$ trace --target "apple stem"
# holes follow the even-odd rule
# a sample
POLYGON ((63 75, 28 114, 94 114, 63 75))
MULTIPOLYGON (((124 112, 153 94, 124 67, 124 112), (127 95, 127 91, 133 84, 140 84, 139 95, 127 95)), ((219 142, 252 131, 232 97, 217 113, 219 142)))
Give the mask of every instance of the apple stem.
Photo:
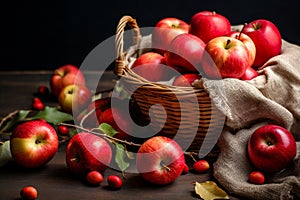
POLYGON ((229 38, 226 43, 225 49, 229 49, 229 45, 231 41, 229 38))
POLYGON ((244 24, 241 30, 240 31, 237 39, 240 40, 241 35, 243 31, 247 24, 248 23, 244 23, 244 24))
POLYGON ((161 164, 163 169, 165 169, 169 172, 172 170, 166 165, 162 162, 161 164))

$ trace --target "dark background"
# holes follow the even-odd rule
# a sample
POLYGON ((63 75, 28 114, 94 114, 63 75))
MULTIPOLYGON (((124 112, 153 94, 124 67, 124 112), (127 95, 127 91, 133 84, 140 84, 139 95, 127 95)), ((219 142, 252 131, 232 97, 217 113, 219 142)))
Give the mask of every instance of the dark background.
POLYGON ((136 18, 140 27, 153 27, 157 21, 165 17, 176 17, 188 22, 194 13, 204 10, 208 10, 215 11, 227 17, 233 25, 251 21, 260 18, 264 18, 273 22, 279 29, 284 39, 290 42, 300 45, 300 29, 299 24, 300 14, 296 0, 275 1, 263 0, 253 0, 249 1, 239 0, 186 0, 182 1, 176 0, 171 1, 157 0, 110 0, 106 1, 96 0, 92 1, 86 0, 45 0, 9 1, 7 0, 0 3, 0 20, 1 24, 0 33, 1 38, 0 49, 1 56, 0 65, 0 70, 44 70, 53 69, 65 64, 69 63, 80 66, 83 60, 94 47, 109 37, 114 35, 117 23, 123 15, 130 15, 136 18))

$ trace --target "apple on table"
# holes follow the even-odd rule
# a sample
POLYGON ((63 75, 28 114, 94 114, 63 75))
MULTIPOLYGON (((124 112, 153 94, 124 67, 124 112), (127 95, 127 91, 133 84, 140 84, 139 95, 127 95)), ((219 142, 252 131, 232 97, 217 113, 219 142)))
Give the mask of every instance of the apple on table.
POLYGON ((252 164, 258 169, 268 173, 275 173, 280 171, 290 166, 292 162, 296 155, 297 149, 295 140, 291 132, 284 128, 277 125, 269 124, 261 127, 256 130, 251 136, 248 141, 248 152, 249 158, 252 164))
POLYGON ((74 135, 68 143, 66 151, 66 161, 67 167, 71 172, 77 176, 86 176, 88 172, 93 171, 97 171, 103 173, 107 168, 111 161, 112 155, 112 151, 110 145, 106 140, 99 136, 86 132, 81 132, 74 135))
POLYGON ((68 64, 66 65, 64 65, 54 70, 53 74, 51 75, 50 82, 51 91, 55 97, 58 97, 62 89, 68 85, 74 84, 81 85, 85 85, 85 79, 84 75, 80 69, 74 65, 68 64))
POLYGON ((183 151, 180 145, 174 140, 170 138, 162 136, 155 136, 145 141, 139 149, 137 155, 136 159, 136 163, 137 169, 144 180, 157 185, 164 185, 169 184, 175 181, 181 174, 185 166, 185 160, 183 151))
POLYGON ((47 164, 53 157, 56 153, 58 149, 59 142, 57 134, 55 129, 49 124, 45 121, 41 120, 34 120, 25 122, 24 122, 17 126, 13 131, 10 140, 10 148, 13 160, 20 165, 29 168, 34 168, 41 167, 47 164))

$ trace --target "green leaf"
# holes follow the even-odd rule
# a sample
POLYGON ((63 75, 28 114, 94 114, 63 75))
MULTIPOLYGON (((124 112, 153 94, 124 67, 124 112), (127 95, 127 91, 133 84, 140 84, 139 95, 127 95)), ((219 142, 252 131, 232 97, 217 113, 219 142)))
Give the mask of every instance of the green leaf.
POLYGON ((72 121, 73 120, 73 116, 72 115, 61 111, 56 107, 52 107, 46 106, 44 110, 40 111, 34 116, 29 119, 43 119, 50 123, 55 124, 53 125, 57 125, 60 123, 68 121, 72 121))
POLYGON ((202 199, 207 200, 224 199, 229 199, 229 197, 225 191, 218 187, 216 183, 212 181, 207 181, 200 183, 196 182, 195 189, 196 194, 198 194, 202 199))
POLYGON ((27 117, 30 112, 29 110, 20 110, 13 118, 9 120, 6 124, 1 130, 1 132, 3 132, 10 129, 11 128, 19 122, 23 120, 27 117))
POLYGON ((126 154, 125 147, 121 144, 116 143, 115 146, 116 144, 116 152, 115 161, 122 172, 126 170, 129 166, 130 165, 129 162, 126 162, 125 159, 126 154))
POLYGON ((5 141, 5 142, 0 144, 0 167, 4 165, 9 161, 12 159, 11 153, 10 150, 10 141, 8 140, 9 141, 5 141))
POLYGON ((101 123, 98 128, 104 133, 112 137, 118 133, 119 132, 115 130, 110 124, 106 123, 101 123))

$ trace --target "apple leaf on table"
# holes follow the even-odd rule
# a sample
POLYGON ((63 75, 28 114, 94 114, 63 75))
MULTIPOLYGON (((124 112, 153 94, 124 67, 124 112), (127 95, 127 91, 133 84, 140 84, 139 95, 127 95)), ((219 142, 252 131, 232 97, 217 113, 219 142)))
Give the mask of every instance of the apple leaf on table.
POLYGON ((10 141, 9 140, 2 143, 0 143, 0 167, 4 165, 9 161, 11 160, 12 156, 11 157, 10 146, 10 141))
POLYGON ((47 121, 49 123, 53 123, 51 124, 57 125, 63 122, 70 121, 74 120, 72 115, 61 111, 56 107, 51 107, 47 106, 43 109, 45 110, 40 111, 34 116, 30 118, 31 120, 38 119, 43 119, 47 121))
POLYGON ((229 197, 225 191, 218 187, 216 183, 212 181, 207 181, 203 182, 200 182, 202 183, 196 182, 195 186, 195 190, 196 194, 198 194, 202 199, 206 200, 223 199, 229 199, 229 197))

